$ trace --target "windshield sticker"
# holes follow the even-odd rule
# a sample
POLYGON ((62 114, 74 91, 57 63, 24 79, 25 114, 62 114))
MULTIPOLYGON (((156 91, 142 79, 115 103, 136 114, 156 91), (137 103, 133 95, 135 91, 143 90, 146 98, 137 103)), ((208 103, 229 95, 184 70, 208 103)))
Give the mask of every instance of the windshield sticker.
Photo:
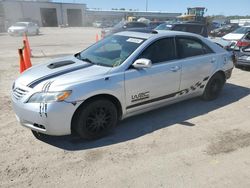
POLYGON ((141 39, 134 38, 130 38, 126 40, 128 41, 126 42, 130 42, 139 44, 143 42, 143 40, 141 39))

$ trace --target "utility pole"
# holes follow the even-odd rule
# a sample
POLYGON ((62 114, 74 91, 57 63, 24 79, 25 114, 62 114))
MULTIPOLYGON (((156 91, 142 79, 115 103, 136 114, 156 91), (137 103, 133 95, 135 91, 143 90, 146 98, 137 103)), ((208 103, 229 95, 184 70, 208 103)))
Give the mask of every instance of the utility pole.
POLYGON ((148 10, 148 0, 146 0, 146 13, 148 10))

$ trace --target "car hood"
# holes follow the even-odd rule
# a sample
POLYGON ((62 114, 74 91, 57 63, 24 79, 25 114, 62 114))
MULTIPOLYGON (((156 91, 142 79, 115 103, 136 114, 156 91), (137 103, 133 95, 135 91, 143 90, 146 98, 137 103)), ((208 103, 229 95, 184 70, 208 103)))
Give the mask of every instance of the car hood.
POLYGON ((78 59, 72 55, 67 57, 55 59, 48 62, 30 68, 21 74, 15 83, 18 84, 27 86, 31 88, 35 88, 41 90, 46 83, 51 82, 53 86, 63 87, 71 86, 79 82, 83 82, 85 81, 102 77, 111 69, 111 67, 107 67, 96 65, 86 62, 82 61, 78 59))
POLYGON ((222 38, 226 40, 237 41, 241 39, 244 35, 244 34, 230 33, 226 35, 222 37, 222 38))

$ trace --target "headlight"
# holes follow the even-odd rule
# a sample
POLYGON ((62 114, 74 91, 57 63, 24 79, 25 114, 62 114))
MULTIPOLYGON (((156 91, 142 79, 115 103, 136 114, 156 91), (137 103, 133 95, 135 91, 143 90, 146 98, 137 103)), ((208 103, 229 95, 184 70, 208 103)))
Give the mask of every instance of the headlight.
POLYGON ((43 103, 59 102, 63 101, 69 97, 71 93, 71 91, 63 91, 59 92, 42 92, 36 93, 31 96, 27 102, 28 103, 41 103, 45 102, 43 103))

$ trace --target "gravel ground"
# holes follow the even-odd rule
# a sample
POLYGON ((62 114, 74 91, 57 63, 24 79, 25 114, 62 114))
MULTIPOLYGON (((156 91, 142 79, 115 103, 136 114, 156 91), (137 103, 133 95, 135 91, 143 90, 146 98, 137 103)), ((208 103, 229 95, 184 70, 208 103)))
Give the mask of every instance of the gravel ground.
MULTIPOLYGON (((54 137, 47 137, 42 141, 35 139, 29 130, 19 125, 12 110, 10 102, 10 91, 12 82, 18 75, 18 60, 17 49, 22 46, 22 37, 11 37, 6 34, 0 34, 1 45, 0 56, 0 161, 0 187, 116 187, 210 187, 214 188, 229 187, 250 187, 250 124, 249 120, 250 114, 250 72, 234 69, 232 77, 226 85, 221 95, 217 100, 210 102, 204 102, 198 98, 189 100, 124 120, 112 135, 96 141, 86 141, 72 136, 54 137)), ((33 36, 29 38, 33 56, 32 60, 33 64, 42 63, 48 59, 77 52, 91 44, 95 41, 95 34, 100 33, 100 29, 86 28, 42 28, 40 36, 33 36)))

